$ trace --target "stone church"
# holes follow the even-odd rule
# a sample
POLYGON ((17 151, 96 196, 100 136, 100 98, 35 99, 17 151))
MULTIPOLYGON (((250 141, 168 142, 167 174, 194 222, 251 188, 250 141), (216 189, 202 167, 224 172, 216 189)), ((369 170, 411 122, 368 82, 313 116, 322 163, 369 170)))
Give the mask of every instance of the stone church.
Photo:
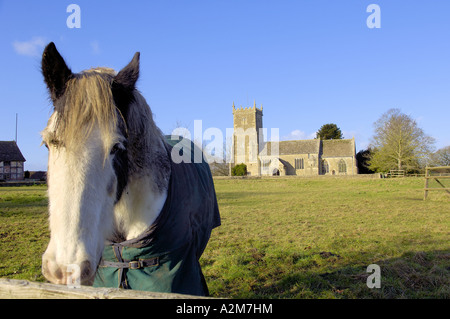
POLYGON ((248 175, 254 176, 271 175, 292 175, 303 176, 326 175, 353 175, 357 174, 355 139, 327 140, 316 139, 308 140, 295 140, 271 142, 264 142, 264 136, 268 132, 263 127, 262 119, 263 115, 263 108, 258 108, 255 101, 253 107, 241 108, 236 108, 233 102, 233 112, 234 130, 232 144, 232 152, 233 166, 244 162, 247 166, 248 175))

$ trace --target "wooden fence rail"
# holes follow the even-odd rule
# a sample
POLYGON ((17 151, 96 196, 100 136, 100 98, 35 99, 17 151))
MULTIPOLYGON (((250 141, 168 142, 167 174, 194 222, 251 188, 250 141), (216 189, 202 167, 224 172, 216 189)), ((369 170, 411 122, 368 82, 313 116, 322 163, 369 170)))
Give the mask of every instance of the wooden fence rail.
POLYGON ((60 285, 45 283, 0 278, 0 299, 182 299, 205 298, 196 296, 170 293, 161 293, 141 291, 110 288, 97 288, 85 286, 78 288, 70 288, 64 285, 60 285))
POLYGON ((394 177, 392 178, 401 177, 405 177, 405 170, 390 170, 388 174, 386 175, 389 177, 394 177))
POLYGON ((426 200, 428 195, 428 191, 433 190, 443 190, 450 194, 450 188, 443 184, 440 180, 441 179, 445 179, 450 178, 450 166, 441 166, 439 167, 426 167, 425 174, 424 200, 426 200), (429 181, 430 179, 434 179, 441 187, 437 187, 431 188, 429 186, 429 181), (442 173, 439 175, 431 175, 429 174, 433 171, 438 171, 445 172, 447 173, 442 173))

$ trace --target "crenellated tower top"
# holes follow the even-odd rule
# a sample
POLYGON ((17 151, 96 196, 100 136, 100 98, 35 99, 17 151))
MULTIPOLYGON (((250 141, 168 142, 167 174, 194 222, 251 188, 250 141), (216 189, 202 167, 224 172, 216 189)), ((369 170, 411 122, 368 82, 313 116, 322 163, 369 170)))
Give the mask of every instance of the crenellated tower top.
POLYGON ((232 104, 233 113, 233 115, 235 111, 249 111, 253 110, 258 112, 259 113, 260 111, 262 116, 263 107, 262 103, 260 108, 259 109, 256 105, 256 100, 254 100, 254 103, 252 107, 243 107, 242 105, 237 108, 235 106, 234 100, 232 104))

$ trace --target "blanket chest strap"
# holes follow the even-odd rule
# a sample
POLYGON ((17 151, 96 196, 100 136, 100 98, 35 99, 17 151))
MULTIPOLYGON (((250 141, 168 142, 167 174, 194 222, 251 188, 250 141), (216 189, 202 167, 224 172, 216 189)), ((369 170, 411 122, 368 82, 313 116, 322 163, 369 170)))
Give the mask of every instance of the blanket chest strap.
POLYGON ((156 266, 159 265, 159 260, 158 256, 153 258, 147 259, 141 259, 134 261, 129 261, 123 260, 123 262, 113 262, 105 260, 102 259, 99 265, 101 267, 113 267, 118 268, 137 269, 156 266))

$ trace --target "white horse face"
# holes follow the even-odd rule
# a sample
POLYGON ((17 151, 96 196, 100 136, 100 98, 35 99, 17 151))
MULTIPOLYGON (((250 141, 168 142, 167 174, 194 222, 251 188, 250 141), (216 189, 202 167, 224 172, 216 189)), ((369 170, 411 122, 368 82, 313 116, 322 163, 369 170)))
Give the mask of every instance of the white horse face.
POLYGON ((54 112, 42 134, 43 141, 49 149, 48 170, 49 218, 51 236, 49 245, 43 256, 42 272, 51 283, 66 284, 69 279, 80 279, 82 285, 92 283, 102 252, 105 240, 111 237, 115 229, 114 206, 120 199, 128 181, 128 156, 126 148, 126 117, 139 73, 139 53, 135 54, 131 62, 117 74, 112 70, 103 68, 90 70, 79 74, 73 74, 57 50, 52 42, 45 48, 42 59, 42 72, 54 106, 54 112), (68 269, 76 272, 69 274, 68 269))
MULTIPOLYGON (((43 263, 42 267, 44 276, 53 283, 66 284, 69 274, 73 278, 78 275, 68 273, 66 269, 80 269, 79 275, 82 284, 91 284, 104 246, 104 241, 113 233, 113 213, 118 183, 114 168, 114 159, 116 150, 123 146, 119 143, 107 146, 112 152, 105 157, 104 142, 98 129, 94 127, 88 137, 74 148, 65 147, 62 141, 46 140, 44 132, 44 140, 49 150, 48 174, 49 218, 51 233, 51 239, 43 258, 43 263)), ((54 124, 50 123, 49 128, 54 124)))

